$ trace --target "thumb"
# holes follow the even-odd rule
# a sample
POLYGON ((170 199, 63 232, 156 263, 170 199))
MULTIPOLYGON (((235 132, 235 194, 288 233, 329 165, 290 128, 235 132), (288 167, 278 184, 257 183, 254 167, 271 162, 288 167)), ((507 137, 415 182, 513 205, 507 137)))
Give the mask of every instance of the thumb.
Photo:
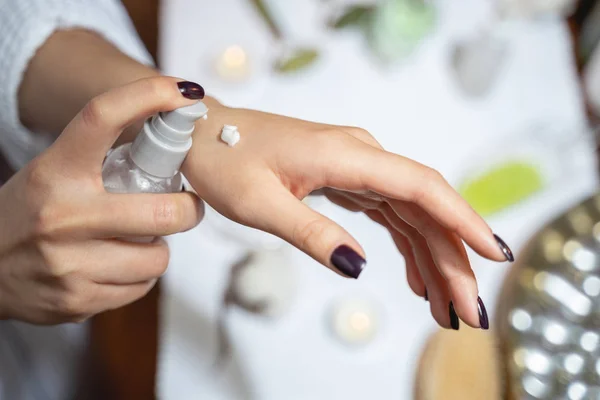
POLYGON ((356 240, 342 227, 328 218, 310 208, 287 191, 281 190, 278 194, 271 192, 267 201, 262 201, 259 210, 253 210, 253 215, 257 222, 251 226, 273 234, 285 240, 335 272, 350 278, 358 278, 366 264, 363 250, 356 240))
POLYGON ((106 92, 90 100, 68 125, 50 149, 61 154, 61 159, 68 163, 70 167, 74 167, 88 171, 92 169, 99 170, 108 151, 125 128, 135 122, 146 118, 161 111, 170 111, 180 107, 191 105, 204 95, 204 90, 197 84, 190 82, 180 82, 175 78, 161 76, 142 79, 106 92))

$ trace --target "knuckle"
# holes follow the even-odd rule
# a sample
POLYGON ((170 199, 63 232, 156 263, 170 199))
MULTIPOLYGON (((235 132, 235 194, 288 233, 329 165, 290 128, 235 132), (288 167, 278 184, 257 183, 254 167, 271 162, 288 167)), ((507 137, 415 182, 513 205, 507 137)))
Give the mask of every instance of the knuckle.
POLYGON ((47 168, 43 159, 38 157, 33 160, 26 166, 24 171, 25 175, 25 179, 26 187, 31 191, 30 194, 35 198, 39 196, 39 192, 47 189, 50 177, 49 168, 47 168))
POLYGON ((417 184, 416 188, 413 190, 412 201, 417 204, 422 204, 424 200, 434 192, 434 188, 445 181, 441 173, 434 169, 429 167, 423 166, 421 174, 420 179, 416 180, 417 184))
POLYGON ((455 288, 462 290, 476 283, 475 277, 472 271, 459 262, 456 262, 444 270, 442 274, 447 282, 448 287, 455 288))
POLYGON ((302 249, 310 248, 312 243, 321 243, 325 242, 324 238, 326 237, 329 230, 330 224, 322 219, 317 218, 305 224, 301 224, 294 229, 292 237, 292 241, 298 245, 302 249))
POLYGON ((63 220, 61 207, 59 207, 54 201, 45 201, 35 209, 31 216, 32 230, 35 236, 48 239, 56 236, 61 230, 62 226, 61 221, 63 220))
POLYGON ((182 218, 176 203, 170 199, 166 198, 159 201, 155 206, 153 212, 153 221, 155 229, 159 232, 169 231, 173 228, 179 226, 182 218))
POLYGON ((143 90, 147 92, 149 96, 167 101, 175 100, 176 91, 173 90, 173 83, 169 80, 163 77, 156 77, 154 78, 149 78, 142 81, 142 83, 145 87, 143 90))
POLYGON ((43 242, 38 242, 38 251, 44 261, 46 273, 52 278, 56 279, 60 279, 65 277, 71 273, 72 271, 69 265, 57 250, 49 243, 43 242))
POLYGON ((75 321, 79 320, 85 316, 89 314, 86 309, 87 301, 84 296, 77 292, 67 290, 60 295, 56 301, 56 305, 60 313, 70 318, 70 320, 75 321))
POLYGON ((371 137, 370 133, 366 130, 362 128, 358 127, 350 126, 352 127, 347 127, 345 130, 352 136, 362 139, 371 137))
POLYGON ((426 178, 431 182, 438 183, 445 182, 445 180, 443 176, 438 170, 431 168, 428 167, 426 171, 426 178))
POLYGON ((443 181, 443 178, 440 172, 432 168, 425 166, 424 165, 421 175, 422 182, 424 182, 428 184, 437 184, 442 181, 443 181))
POLYGON ((81 115, 83 121, 86 126, 92 127, 96 127, 100 126, 103 120, 105 113, 105 105, 101 95, 90 99, 82 110, 81 115))
POLYGON ((372 134, 365 129, 358 127, 348 127, 346 130, 350 135, 370 145, 379 149, 384 149, 379 143, 373 136, 372 134))

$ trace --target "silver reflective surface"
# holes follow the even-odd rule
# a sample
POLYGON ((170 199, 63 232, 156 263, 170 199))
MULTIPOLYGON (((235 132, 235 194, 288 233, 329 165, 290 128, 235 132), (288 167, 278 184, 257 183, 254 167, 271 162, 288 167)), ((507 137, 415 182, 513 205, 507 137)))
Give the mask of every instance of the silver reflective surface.
POLYGON ((520 255, 505 283, 497 315, 502 355, 509 374, 510 390, 513 397, 521 400, 542 399, 579 400, 600 399, 600 195, 596 195, 569 210, 540 230, 520 255))

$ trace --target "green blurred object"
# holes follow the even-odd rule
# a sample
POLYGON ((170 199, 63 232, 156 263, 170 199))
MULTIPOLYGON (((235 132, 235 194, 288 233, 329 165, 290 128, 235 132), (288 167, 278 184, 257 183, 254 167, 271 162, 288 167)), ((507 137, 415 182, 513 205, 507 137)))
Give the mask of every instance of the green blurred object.
MULTIPOLYGON (((316 61, 319 55, 318 50, 311 48, 295 48, 287 55, 279 55, 273 65, 275 71, 281 73, 292 73, 308 67, 316 61)), ((266 24, 270 31, 273 38, 279 42, 284 43, 286 42, 282 31, 275 18, 263 0, 251 0, 261 18, 266 24)))
POLYGON ((318 58, 319 54, 316 49, 306 48, 301 48, 294 51, 292 55, 288 57, 283 57, 276 61, 274 67, 277 72, 284 73, 289 73, 298 71, 303 69, 309 66, 315 62, 318 58))
POLYGON ((339 18, 331 23, 331 27, 335 29, 341 29, 353 27, 365 27, 369 23, 374 7, 370 6, 362 6, 358 5, 349 7, 339 18))
POLYGON ((544 185, 543 178, 539 170, 529 162, 521 160, 513 160, 498 165, 473 180, 469 180, 460 186, 459 191, 468 203, 479 213, 483 216, 489 216, 516 204, 528 198, 542 189, 544 185))
POLYGON ((257 11, 263 20, 267 25, 273 37, 278 39, 282 39, 283 37, 281 30, 275 20, 275 19, 268 8, 265 4, 263 0, 251 0, 251 2, 255 7, 257 11))
POLYGON ((369 37, 371 46, 377 55, 383 60, 387 62, 405 58, 412 53, 434 26, 436 21, 436 12, 434 7, 423 0, 384 0, 372 14, 369 37))

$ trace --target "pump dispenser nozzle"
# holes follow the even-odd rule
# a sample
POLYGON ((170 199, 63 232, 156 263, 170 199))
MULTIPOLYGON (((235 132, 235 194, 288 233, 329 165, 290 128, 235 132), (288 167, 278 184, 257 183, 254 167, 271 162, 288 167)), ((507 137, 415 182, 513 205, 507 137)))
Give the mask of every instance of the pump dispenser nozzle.
POLYGON ((169 127, 173 130, 180 132, 188 132, 193 131, 195 122, 206 114, 208 110, 202 101, 186 107, 184 107, 168 112, 161 112, 158 117, 169 127))
POLYGON ((147 173, 157 177, 168 178, 176 174, 184 160, 192 144, 192 135, 196 121, 207 114, 208 109, 202 101, 197 103, 168 112, 163 112, 146 121, 143 128, 136 138, 131 147, 131 159, 139 168, 147 173))

